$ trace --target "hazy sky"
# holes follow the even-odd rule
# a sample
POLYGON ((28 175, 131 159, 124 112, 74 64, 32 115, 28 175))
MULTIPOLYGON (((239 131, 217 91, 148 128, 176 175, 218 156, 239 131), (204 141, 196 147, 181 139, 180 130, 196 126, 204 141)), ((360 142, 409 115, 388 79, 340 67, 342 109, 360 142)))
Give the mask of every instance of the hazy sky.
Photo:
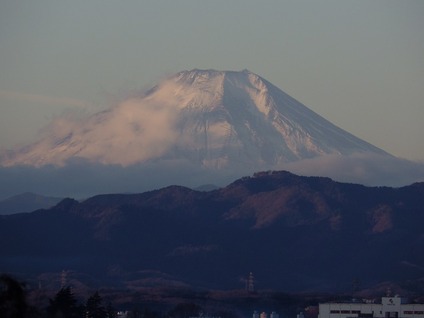
POLYGON ((175 1, 132 1, 80 0, 66 1, 0 0, 0 150, 31 141, 39 130, 53 118, 67 111, 93 112, 108 107, 131 90, 147 88, 165 76, 188 69, 250 70, 268 80, 321 115, 347 131, 397 156, 418 161, 424 160, 424 1, 334 0, 252 1, 248 0, 232 1, 175 1))

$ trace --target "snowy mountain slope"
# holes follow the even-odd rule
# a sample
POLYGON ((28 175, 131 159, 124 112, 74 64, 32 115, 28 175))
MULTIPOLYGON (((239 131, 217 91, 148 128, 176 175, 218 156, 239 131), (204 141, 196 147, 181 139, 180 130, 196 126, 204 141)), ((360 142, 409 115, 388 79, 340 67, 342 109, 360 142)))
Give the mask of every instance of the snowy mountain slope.
POLYGON ((1 157, 1 166, 11 166, 21 164, 34 166, 53 165, 62 166, 71 160, 81 159, 104 164, 116 164, 124 166, 161 159, 186 160, 204 167, 219 168, 243 165, 257 169, 270 168, 279 164, 329 154, 346 155, 359 152, 387 153, 337 127, 256 74, 246 70, 240 72, 207 70, 182 71, 168 78, 141 96, 129 99, 110 109, 93 115, 85 120, 75 121, 63 118, 54 121, 40 141, 1 157))

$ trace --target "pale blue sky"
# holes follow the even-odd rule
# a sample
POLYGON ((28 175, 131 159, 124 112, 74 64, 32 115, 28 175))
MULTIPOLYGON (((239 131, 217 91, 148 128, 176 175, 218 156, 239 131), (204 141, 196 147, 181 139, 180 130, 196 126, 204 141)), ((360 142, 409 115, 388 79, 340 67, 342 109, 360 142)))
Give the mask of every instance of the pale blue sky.
POLYGON ((424 1, 338 0, 248 1, 176 1, 132 1, 80 0, 66 1, 0 0, 0 150, 32 141, 38 130, 53 118, 71 109, 95 111, 110 106, 115 98, 120 98, 128 91, 149 87, 165 76, 187 69, 200 68, 204 69, 235 70, 249 69, 268 80, 313 110, 347 131, 397 156, 424 162, 424 5, 424 1))

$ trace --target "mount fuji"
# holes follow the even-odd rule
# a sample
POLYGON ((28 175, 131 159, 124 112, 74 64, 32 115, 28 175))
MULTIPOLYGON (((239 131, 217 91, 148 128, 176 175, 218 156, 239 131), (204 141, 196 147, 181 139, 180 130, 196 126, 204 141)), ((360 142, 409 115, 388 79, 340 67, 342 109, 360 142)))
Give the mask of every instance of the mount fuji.
POLYGON ((3 167, 25 165, 39 167, 47 165, 64 166, 76 159, 108 165, 120 165, 124 167, 136 164, 155 162, 159 160, 182 160, 200 167, 218 169, 244 166, 254 170, 275 168, 285 163, 327 155, 350 155, 356 153, 369 153, 390 156, 386 152, 354 136, 331 123, 263 78, 247 70, 239 71, 194 70, 183 71, 167 78, 148 91, 128 99, 109 109, 95 114, 83 120, 56 119, 48 128, 46 135, 39 141, 3 155, 0 162, 3 167))

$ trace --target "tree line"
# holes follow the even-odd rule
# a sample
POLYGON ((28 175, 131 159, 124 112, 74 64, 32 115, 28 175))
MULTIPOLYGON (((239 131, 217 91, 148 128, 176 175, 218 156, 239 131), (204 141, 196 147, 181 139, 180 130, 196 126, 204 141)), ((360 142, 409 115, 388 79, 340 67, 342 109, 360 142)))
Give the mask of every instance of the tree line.
POLYGON ((37 308, 28 304, 26 300, 25 285, 8 275, 3 275, 0 275, 0 316, 6 318, 36 318, 40 317, 57 318, 78 318, 82 317, 87 318, 116 318, 116 313, 110 304, 104 305, 104 302, 97 290, 86 300, 85 304, 79 304, 70 287, 61 288, 57 293, 53 299, 49 299, 49 305, 44 309, 37 308))
MULTIPOLYGON (((111 303, 106 304, 98 291, 94 292, 84 303, 78 303, 77 299, 69 286, 61 288, 52 299, 49 299, 49 303, 47 307, 42 309, 29 305, 26 300, 25 285, 8 275, 0 275, 0 317, 3 318, 106 318, 119 318, 118 313, 113 307, 111 303)), ((134 310, 127 312, 121 317, 130 318, 183 318, 199 316, 203 309, 198 304, 190 303, 180 303, 166 313, 158 313, 145 308, 141 310, 134 310)), ((223 318, 236 318, 228 313, 220 316, 223 318)))

